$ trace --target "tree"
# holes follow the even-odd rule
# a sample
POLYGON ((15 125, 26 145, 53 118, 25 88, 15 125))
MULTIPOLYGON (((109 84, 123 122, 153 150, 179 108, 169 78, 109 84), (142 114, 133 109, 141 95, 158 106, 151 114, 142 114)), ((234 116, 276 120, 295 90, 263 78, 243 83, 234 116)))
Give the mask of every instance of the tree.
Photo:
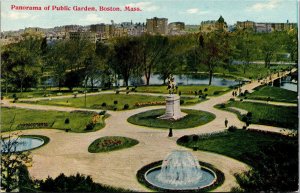
POLYGON ((278 49, 279 47, 277 39, 277 34, 278 33, 274 32, 269 34, 264 34, 262 37, 261 41, 262 43, 261 48, 264 58, 265 66, 266 68, 270 68, 270 64, 272 59, 273 59, 274 55, 278 49))
POLYGON ((200 60, 200 63, 205 65, 207 67, 209 75, 209 85, 211 85, 212 78, 215 67, 225 61, 227 56, 226 53, 228 53, 228 36, 227 32, 223 31, 215 31, 210 33, 204 34, 199 34, 198 51, 199 56, 200 60))
MULTIPOLYGON (((0 140, 2 148, 1 151, 1 187, 7 192, 11 192, 19 188, 18 181, 19 183, 19 172, 20 168, 24 166, 27 163, 31 161, 30 152, 28 151, 24 152, 20 152, 16 151, 19 142, 20 134, 16 132, 13 133, 9 132, 8 135, 3 136, 3 135, 0 136, 0 140)), ((14 117, 12 122, 11 126, 12 125, 14 121, 14 117)))
POLYGON ((286 49, 290 54, 291 61, 296 62, 297 64, 298 52, 298 45, 297 30, 295 29, 291 29, 293 30, 288 31, 286 38, 286 43, 285 45, 286 49))
POLYGON ((235 35, 236 44, 237 54, 237 59, 242 60, 243 64, 243 72, 245 75, 247 67, 249 67, 250 62, 254 59, 255 53, 255 41, 253 40, 251 32, 250 32, 247 30, 237 30, 234 35, 235 35))
POLYGON ((138 73, 139 72, 142 61, 141 50, 142 46, 140 41, 137 40, 137 38, 130 38, 124 37, 126 38, 119 38, 114 45, 114 53, 116 53, 112 56, 113 62, 113 67, 116 73, 120 74, 123 78, 125 83, 125 86, 128 86, 129 80, 129 79, 134 73, 138 73))
POLYGON ((150 81, 150 78, 153 70, 159 61, 162 60, 166 53, 168 46, 168 38, 160 35, 154 35, 156 36, 148 35, 144 35, 141 40, 142 46, 141 54, 143 63, 144 73, 146 80, 146 85, 149 85, 150 81))

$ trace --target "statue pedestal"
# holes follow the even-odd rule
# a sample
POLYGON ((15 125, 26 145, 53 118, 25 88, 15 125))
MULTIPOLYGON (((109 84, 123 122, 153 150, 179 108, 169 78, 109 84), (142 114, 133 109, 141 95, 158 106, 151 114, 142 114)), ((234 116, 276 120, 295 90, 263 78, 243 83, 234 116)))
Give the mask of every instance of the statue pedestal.
POLYGON ((176 120, 177 120, 186 116, 186 113, 181 112, 180 107, 180 96, 171 94, 172 95, 167 96, 166 99, 166 110, 165 114, 162 115, 158 117, 159 119, 176 120))

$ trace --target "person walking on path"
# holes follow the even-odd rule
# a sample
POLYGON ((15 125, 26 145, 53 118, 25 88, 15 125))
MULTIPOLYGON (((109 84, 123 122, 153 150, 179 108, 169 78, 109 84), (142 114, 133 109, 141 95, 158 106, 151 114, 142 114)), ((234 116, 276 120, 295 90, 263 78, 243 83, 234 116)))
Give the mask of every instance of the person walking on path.
POLYGON ((228 122, 227 118, 225 118, 225 126, 227 129, 228 122))

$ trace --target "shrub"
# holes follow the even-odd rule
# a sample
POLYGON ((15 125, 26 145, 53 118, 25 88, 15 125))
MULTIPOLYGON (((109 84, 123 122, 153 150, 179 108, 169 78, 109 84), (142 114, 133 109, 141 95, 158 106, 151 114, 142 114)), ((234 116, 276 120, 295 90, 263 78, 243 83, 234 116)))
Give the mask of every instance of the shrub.
POLYGON ((117 99, 116 101, 115 99, 114 104, 117 105, 118 103, 117 99))
POLYGON ((245 129, 243 130, 247 129, 247 126, 243 126, 242 129, 245 129))
POLYGON ((198 146, 197 148, 196 146, 192 148, 194 150, 192 151, 197 151, 198 150, 198 146))
POLYGON ((206 99, 206 96, 208 95, 202 95, 202 99, 206 99))
POLYGON ((207 92, 208 90, 208 88, 206 88, 205 87, 204 92, 207 92))
POLYGON ((248 120, 248 119, 247 115, 242 115, 242 119, 241 119, 243 122, 247 122, 248 120))
POLYGON ((129 94, 129 91, 127 91, 126 94, 129 94))
POLYGON ((182 137, 178 139, 178 143, 181 144, 188 143, 190 139, 188 135, 186 135, 182 136, 182 137))
POLYGON ((91 122, 87 124, 85 130, 93 130, 95 126, 95 124, 91 122))
POLYGON ((235 101, 235 99, 234 98, 230 98, 229 102, 230 101, 235 101))
POLYGON ((237 130, 237 127, 235 126, 230 126, 228 129, 229 132, 233 132, 237 130))
POLYGON ((184 104, 184 100, 180 100, 180 105, 184 104))
POLYGON ((100 110, 99 115, 105 115, 106 113, 106 111, 101 111, 100 110))
POLYGON ((125 104, 123 108, 124 110, 129 109, 129 105, 127 104, 125 104))
POLYGON ((250 91, 246 90, 244 92, 245 97, 247 93, 248 94, 250 93, 248 92, 250 91))
POLYGON ((214 93, 212 94, 217 95, 219 94, 223 91, 214 91, 214 93))
POLYGON ((108 106, 107 105, 104 101, 101 106, 104 107, 108 106))
POLYGON ((131 91, 134 92, 135 92, 136 89, 135 88, 131 88, 131 91))
POLYGON ((126 90, 129 90, 129 87, 126 87, 126 90))
POLYGON ((181 96, 181 91, 178 92, 179 96, 181 96))
POLYGON ((15 92, 12 96, 12 98, 17 98, 17 96, 15 92))
POLYGON ((117 107, 113 107, 115 108, 112 110, 117 111, 117 107))
POLYGON ((250 118, 251 116, 252 118, 252 112, 248 112, 246 116, 250 118))
POLYGON ((244 99, 240 99, 241 103, 243 100, 244 99))
POLYGON ((70 122, 69 118, 66 118, 65 120, 65 124, 69 124, 70 122))
POLYGON ((199 94, 202 94, 202 90, 199 90, 199 94))
POLYGON ((198 135, 192 135, 192 140, 194 141, 198 141, 199 137, 198 135))
POLYGON ((116 90, 116 94, 119 94, 121 92, 118 90, 116 90))
POLYGON ((225 102, 224 104, 223 102, 222 105, 221 103, 219 107, 221 108, 225 108, 226 106, 225 102))

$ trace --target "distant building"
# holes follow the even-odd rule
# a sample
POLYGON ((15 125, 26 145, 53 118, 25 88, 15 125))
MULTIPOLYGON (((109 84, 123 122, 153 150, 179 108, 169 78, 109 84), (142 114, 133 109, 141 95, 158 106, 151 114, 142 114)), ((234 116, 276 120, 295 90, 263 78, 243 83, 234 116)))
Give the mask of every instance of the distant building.
POLYGON ((97 39, 96 37, 96 33, 90 32, 68 32, 67 34, 67 38, 73 40, 84 40, 82 39, 88 40, 93 43, 96 43, 97 39))
POLYGON ((255 24, 256 23, 252 21, 248 21, 248 20, 246 21, 237 21, 236 27, 238 28, 236 29, 247 29, 254 30, 255 24))
POLYGON ((200 29, 201 32, 207 33, 215 31, 228 31, 228 27, 227 24, 222 16, 220 16, 220 17, 217 21, 213 20, 205 21, 201 22, 200 29))
POLYGON ((106 25, 103 23, 99 24, 95 24, 90 26, 90 31, 94 33, 99 33, 104 34, 106 29, 106 25))
POLYGON ((168 31, 168 19, 166 18, 160 18, 154 17, 154 18, 146 20, 146 27, 147 33, 152 34, 156 34, 167 35, 168 31))
POLYGON ((272 25, 269 23, 255 23, 254 28, 255 28, 255 32, 260 33, 267 33, 272 32, 272 25))

